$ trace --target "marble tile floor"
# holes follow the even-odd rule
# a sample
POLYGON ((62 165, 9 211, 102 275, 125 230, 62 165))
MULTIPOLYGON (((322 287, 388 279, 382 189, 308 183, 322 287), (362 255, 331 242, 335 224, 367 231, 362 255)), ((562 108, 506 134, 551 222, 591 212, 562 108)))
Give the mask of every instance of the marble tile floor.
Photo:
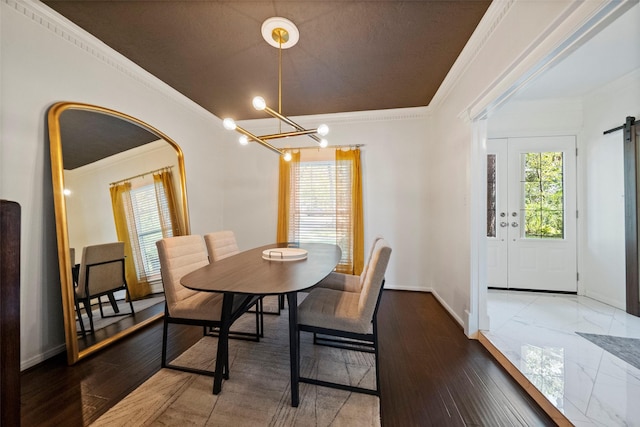
POLYGON ((640 370, 575 333, 580 332, 640 339, 640 318, 629 315, 621 310, 587 297, 572 295, 510 291, 489 290, 486 307, 490 318, 490 331, 485 331, 484 336, 563 414, 576 426, 640 426, 640 370))

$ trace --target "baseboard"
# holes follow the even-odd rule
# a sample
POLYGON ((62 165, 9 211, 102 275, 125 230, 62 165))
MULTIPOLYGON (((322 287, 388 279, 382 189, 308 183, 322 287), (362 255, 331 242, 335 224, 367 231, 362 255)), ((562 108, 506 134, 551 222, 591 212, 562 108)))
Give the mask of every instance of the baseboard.
POLYGON ((489 352, 493 357, 509 374, 536 402, 547 415, 549 415, 558 426, 574 426, 560 410, 555 407, 517 368, 514 364, 510 362, 506 356, 496 348, 484 334, 480 331, 478 334, 478 340, 489 352))
POLYGON ((432 290, 431 292, 439 303, 445 309, 455 322, 457 322, 460 327, 464 330, 464 327, 465 323, 446 302, 440 297, 436 291, 432 290))
POLYGON ((432 292, 432 288, 427 288, 420 286, 413 286, 395 285, 391 285, 385 284, 384 289, 395 290, 409 291, 426 292, 432 292))
POLYGON ((58 354, 63 353, 66 349, 66 344, 61 344, 48 350, 43 353, 36 355, 28 359, 21 362, 21 372, 36 365, 58 354))

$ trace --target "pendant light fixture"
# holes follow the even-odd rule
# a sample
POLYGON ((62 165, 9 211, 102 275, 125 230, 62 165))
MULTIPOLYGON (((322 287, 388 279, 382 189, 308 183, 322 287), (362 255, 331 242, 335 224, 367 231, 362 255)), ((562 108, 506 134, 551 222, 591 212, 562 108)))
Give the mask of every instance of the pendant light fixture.
POLYGON ((291 159, 291 154, 272 145, 269 141, 275 139, 305 135, 316 141, 320 147, 325 148, 328 144, 326 139, 320 138, 327 134, 329 130, 328 126, 323 124, 314 129, 306 129, 282 114, 282 50, 292 47, 298 42, 299 32, 296 26, 290 20, 280 17, 271 17, 264 22, 261 29, 263 38, 272 46, 278 48, 278 112, 268 107, 264 98, 257 96, 253 99, 253 105, 256 110, 263 111, 275 118, 279 119, 279 133, 258 136, 237 125, 232 118, 225 118, 222 125, 229 130, 234 130, 241 134, 239 141, 242 145, 246 145, 250 141, 254 141, 284 156, 287 161, 291 159), (294 129, 287 132, 282 132, 282 122, 294 129))

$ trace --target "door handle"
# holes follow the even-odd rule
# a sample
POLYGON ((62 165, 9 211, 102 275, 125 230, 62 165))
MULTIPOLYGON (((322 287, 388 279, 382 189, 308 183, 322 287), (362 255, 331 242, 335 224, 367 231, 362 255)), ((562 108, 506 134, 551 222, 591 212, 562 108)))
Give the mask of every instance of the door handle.
POLYGON ((514 221, 514 222, 511 223, 511 226, 514 227, 518 227, 518 223, 514 221))
POLYGON ((503 227, 507 227, 509 225, 508 222, 503 222, 505 221, 501 222, 500 221, 500 226, 503 227))

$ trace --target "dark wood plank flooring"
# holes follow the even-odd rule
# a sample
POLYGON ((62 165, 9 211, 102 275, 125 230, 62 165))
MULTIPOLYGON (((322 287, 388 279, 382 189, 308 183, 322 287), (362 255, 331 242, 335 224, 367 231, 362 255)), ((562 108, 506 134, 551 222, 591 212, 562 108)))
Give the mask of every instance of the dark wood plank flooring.
MULTIPOLYGON (((379 312, 381 399, 382 423, 384 427, 399 426, 553 426, 553 422, 526 393, 494 360, 479 342, 467 339, 460 328, 431 294, 385 290, 379 312)), ((87 426, 159 370, 163 326, 161 321, 73 366, 67 366, 65 355, 56 356, 22 374, 21 417, 23 426, 87 426)), ((201 328, 173 325, 170 329, 171 357, 176 356, 201 338, 201 328)))

